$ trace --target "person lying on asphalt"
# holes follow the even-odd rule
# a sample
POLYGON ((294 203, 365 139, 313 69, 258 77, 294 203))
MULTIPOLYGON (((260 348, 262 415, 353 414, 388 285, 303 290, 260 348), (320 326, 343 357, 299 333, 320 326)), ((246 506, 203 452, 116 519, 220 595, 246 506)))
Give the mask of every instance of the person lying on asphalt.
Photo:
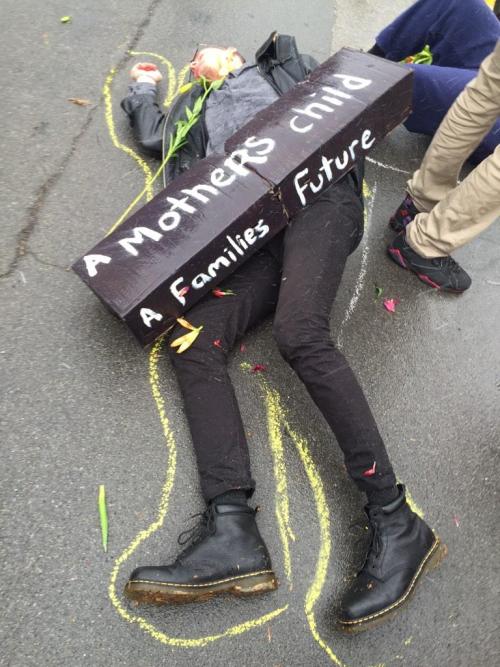
MULTIPOLYGON (((296 215, 285 230, 220 284, 221 299, 209 293, 188 312, 191 323, 204 328, 191 347, 179 355, 171 348, 171 360, 178 379, 195 450, 202 492, 207 506, 197 527, 180 535, 179 543, 190 542, 172 564, 137 567, 131 574, 124 591, 128 597, 139 602, 169 603, 201 600, 224 592, 242 596, 274 590, 278 584, 271 560, 256 523, 255 510, 247 504, 256 487, 251 472, 248 446, 238 404, 227 368, 229 353, 239 338, 269 315, 274 316, 273 333, 279 350, 306 387, 332 431, 331 446, 334 434, 343 452, 348 473, 368 500, 366 511, 372 535, 364 565, 346 591, 338 615, 339 628, 347 632, 362 631, 391 617, 408 599, 424 573, 442 560, 447 550, 427 524, 409 508, 403 484, 398 484, 386 449, 365 396, 347 361, 331 340, 329 317, 347 259, 361 241, 364 226, 361 169, 359 165, 296 215)), ((217 80, 224 76, 224 83, 207 97, 200 121, 190 131, 187 142, 166 166, 169 181, 207 155, 223 151, 224 142, 258 112, 306 77, 316 65, 312 58, 299 54, 293 37, 273 33, 257 52, 255 64, 247 64, 235 48, 206 48, 197 54, 191 66, 195 75, 217 80)), ((156 85, 162 76, 151 63, 140 63, 132 69, 133 84, 121 105, 129 117, 135 138, 145 151, 159 157, 175 131, 175 122, 190 110, 204 90, 197 84, 178 96, 166 117, 158 105, 156 85)), ((173 337, 182 332, 176 326, 173 337)))

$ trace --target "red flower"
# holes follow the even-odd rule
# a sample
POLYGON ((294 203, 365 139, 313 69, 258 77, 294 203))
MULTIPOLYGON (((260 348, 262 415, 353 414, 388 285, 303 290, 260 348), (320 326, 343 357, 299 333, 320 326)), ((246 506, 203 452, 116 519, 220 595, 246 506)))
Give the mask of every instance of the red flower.
POLYGON ((219 298, 221 298, 227 296, 233 295, 235 294, 233 291, 229 290, 225 290, 225 291, 218 288, 217 288, 212 291, 213 295, 219 298))
POLYGON ((376 471, 376 461, 374 461, 372 467, 366 470, 362 473, 363 477, 370 477, 374 475, 376 471))

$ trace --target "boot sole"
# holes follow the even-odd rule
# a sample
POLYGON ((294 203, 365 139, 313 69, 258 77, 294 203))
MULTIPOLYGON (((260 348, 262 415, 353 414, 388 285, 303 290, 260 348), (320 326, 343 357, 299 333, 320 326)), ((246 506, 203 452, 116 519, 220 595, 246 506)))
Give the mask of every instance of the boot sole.
POLYGON ((403 605, 407 604, 414 594, 417 585, 425 574, 438 567, 447 555, 448 551, 446 545, 441 542, 440 538, 436 536, 435 542, 423 560, 417 572, 404 594, 395 602, 388 607, 374 614, 358 619, 351 621, 346 621, 338 620, 337 625, 339 630, 347 634, 355 634, 375 628, 391 619, 396 615, 403 605))
POLYGON ((152 604, 156 605, 171 604, 179 604, 209 600, 213 597, 227 594, 238 597, 248 597, 272 591, 278 588, 278 581, 273 571, 269 570, 229 578, 205 584, 179 584, 140 580, 128 581, 123 592, 127 598, 141 604, 152 604))
POLYGON ((434 289, 458 294, 462 294, 465 290, 459 290, 439 285, 433 281, 426 275, 414 270, 406 261, 399 250, 388 246, 387 252, 390 258, 399 266, 404 269, 412 272, 424 283, 434 289))

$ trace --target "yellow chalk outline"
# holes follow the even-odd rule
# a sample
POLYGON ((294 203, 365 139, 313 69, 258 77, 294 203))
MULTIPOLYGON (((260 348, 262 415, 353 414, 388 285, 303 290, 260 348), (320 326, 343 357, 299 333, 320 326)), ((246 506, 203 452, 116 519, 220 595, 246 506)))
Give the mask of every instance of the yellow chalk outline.
POLYGON ((285 573, 291 588, 292 582, 292 570, 289 540, 295 541, 295 536, 291 528, 290 523, 286 468, 280 424, 279 415, 275 401, 269 399, 267 395, 268 400, 266 401, 269 442, 273 457, 273 465, 276 484, 276 503, 275 512, 279 528, 283 551, 284 559, 284 567, 285 573))
POLYGON ((297 435, 290 426, 277 391, 269 387, 266 381, 261 380, 266 396, 266 402, 270 408, 270 413, 274 421, 272 429, 280 429, 280 425, 284 425, 296 448, 307 475, 313 493, 320 529, 320 545, 314 578, 312 583, 308 589, 305 597, 304 610, 312 636, 330 659, 339 667, 345 667, 344 663, 338 658, 328 644, 323 640, 318 631, 314 611, 314 607, 320 596, 325 582, 331 550, 330 521, 328 506, 321 478, 311 456, 306 440, 297 435))
MULTIPOLYGON (((322 480, 311 456, 307 442, 290 427, 278 393, 262 380, 276 487, 275 510, 284 556, 284 569, 291 588, 292 582, 292 567, 289 540, 295 541, 295 536, 291 528, 285 457, 281 432, 281 426, 285 427, 296 448, 312 489, 320 530, 320 547, 313 581, 307 591, 304 602, 304 611, 312 636, 331 661, 339 667, 346 667, 318 632, 314 610, 325 583, 331 551, 330 528, 330 517, 322 480)), ((289 604, 261 616, 230 627, 221 633, 194 638, 171 637, 144 618, 127 610, 123 605, 116 591, 116 581, 122 566, 142 543, 162 527, 168 511, 169 501, 176 474, 177 448, 159 385, 158 360, 164 339, 159 339, 152 347, 149 356, 149 382, 167 446, 167 468, 156 518, 146 529, 140 531, 130 543, 115 560, 110 577, 108 592, 112 605, 120 616, 130 623, 135 623, 154 639, 166 645, 187 648, 202 647, 226 637, 236 636, 263 625, 287 611, 289 604)), ((161 171, 157 171, 154 176, 145 161, 130 148, 119 141, 116 134, 112 112, 111 86, 116 72, 115 68, 108 74, 103 89, 106 122, 113 144, 135 160, 145 175, 145 187, 116 221, 108 233, 118 226, 145 194, 149 202, 153 195, 152 186, 161 171)), ((169 106, 183 84, 189 65, 184 66, 176 77, 174 68, 170 61, 162 56, 151 52, 138 52, 131 51, 130 55, 155 57, 166 66, 168 78, 168 88, 164 106, 169 106)), ((366 198, 373 195, 365 180, 362 187, 366 198)), ((413 509, 422 516, 422 512, 408 494, 408 500, 413 509)))
POLYGON ((105 118, 112 143, 118 149, 124 152, 133 159, 144 173, 145 181, 145 189, 148 201, 153 198, 152 181, 152 170, 141 156, 140 156, 131 148, 120 141, 117 136, 114 122, 112 104, 111 85, 116 73, 116 68, 112 68, 106 78, 102 91, 105 108, 105 118))

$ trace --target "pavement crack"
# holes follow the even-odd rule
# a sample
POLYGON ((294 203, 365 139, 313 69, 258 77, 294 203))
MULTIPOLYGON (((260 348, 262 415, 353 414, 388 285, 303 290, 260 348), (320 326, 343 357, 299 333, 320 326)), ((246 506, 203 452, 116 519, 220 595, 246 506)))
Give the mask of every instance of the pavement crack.
POLYGON ((25 254, 30 256, 38 263, 42 265, 58 269, 62 271, 67 272, 71 271, 71 266, 63 266, 59 264, 43 259, 37 255, 33 250, 27 250, 25 254))
MULTIPOLYGON (((14 256, 6 271, 0 274, 0 279, 10 277, 18 267, 21 260, 28 252, 28 246, 31 236, 35 229, 39 220, 40 213, 44 206, 48 196, 56 185, 77 149, 78 144, 86 132, 103 100, 102 94, 98 104, 89 109, 86 119, 78 133, 72 139, 68 150, 59 163, 37 190, 34 203, 28 208, 26 222, 17 236, 14 256)), ((125 49, 125 52, 115 68, 119 71, 129 59, 129 52, 135 48, 150 23, 155 11, 161 0, 152 0, 146 11, 146 15, 137 28, 125 49)), ((47 264, 66 270, 57 264, 47 264)), ((44 262, 31 253, 33 257, 42 263, 44 262)))

